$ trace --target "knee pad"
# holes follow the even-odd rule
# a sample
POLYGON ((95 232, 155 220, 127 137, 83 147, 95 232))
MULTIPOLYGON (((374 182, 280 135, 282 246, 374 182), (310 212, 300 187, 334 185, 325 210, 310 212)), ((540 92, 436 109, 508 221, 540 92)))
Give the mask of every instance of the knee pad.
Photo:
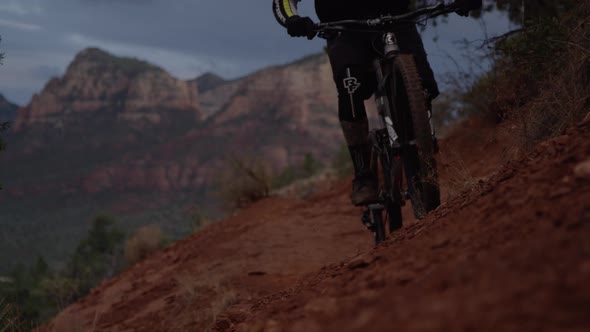
POLYGON ((366 118, 366 113, 364 105, 364 101, 371 97, 376 87, 376 79, 372 73, 366 68, 358 66, 349 66, 337 73, 334 78, 338 90, 339 106, 339 117, 341 121, 353 121, 366 118))

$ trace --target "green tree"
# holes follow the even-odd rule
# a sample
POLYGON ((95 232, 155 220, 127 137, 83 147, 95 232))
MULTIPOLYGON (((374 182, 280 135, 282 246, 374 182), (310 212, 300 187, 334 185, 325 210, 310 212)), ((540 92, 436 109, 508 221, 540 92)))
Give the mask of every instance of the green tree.
POLYGON ((53 272, 43 257, 39 256, 34 264, 29 267, 19 264, 8 277, 0 282, 0 299, 5 299, 7 304, 14 308, 18 308, 19 317, 25 324, 22 328, 29 330, 34 328, 86 294, 103 279, 113 276, 122 264, 123 243, 124 237, 123 233, 117 229, 115 220, 111 217, 102 215, 95 218, 85 238, 83 238, 70 258, 66 268, 59 272, 53 272))
POLYGON ((93 222, 92 226, 87 235, 79 244, 70 260, 68 268, 68 277, 78 281, 80 289, 78 294, 85 295, 93 287, 104 279, 113 276, 119 266, 120 267, 123 248, 124 235, 116 226, 115 220, 111 216, 99 215, 93 222))
POLYGON ((43 258, 39 257, 35 265, 28 268, 21 264, 17 265, 15 269, 10 274, 8 279, 0 283, 0 298, 5 300, 4 304, 14 309, 15 318, 22 322, 22 328, 27 330, 31 329, 41 321, 50 317, 57 312, 49 302, 41 286, 41 282, 51 274, 49 267, 43 258))

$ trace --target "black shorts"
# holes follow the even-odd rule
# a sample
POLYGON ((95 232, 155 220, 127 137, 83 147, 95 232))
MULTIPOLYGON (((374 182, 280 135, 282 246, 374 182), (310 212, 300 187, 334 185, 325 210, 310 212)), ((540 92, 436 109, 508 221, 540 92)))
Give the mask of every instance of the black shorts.
MULTIPOLYGON (((345 71, 350 67, 363 68, 367 68, 368 71, 372 70, 373 61, 381 50, 378 45, 383 33, 348 32, 344 32, 328 40, 327 44, 327 48, 335 81, 340 79, 345 71)), ((427 55, 424 48, 421 37, 414 23, 397 27, 394 31, 401 51, 401 53, 412 53, 416 62, 418 71, 425 87, 428 91, 432 100, 439 95, 439 90, 433 72, 427 59, 427 55)), ((376 87, 375 82, 360 82, 368 86, 376 87)), ((365 77, 371 77, 374 81, 374 75, 361 75, 365 77)))

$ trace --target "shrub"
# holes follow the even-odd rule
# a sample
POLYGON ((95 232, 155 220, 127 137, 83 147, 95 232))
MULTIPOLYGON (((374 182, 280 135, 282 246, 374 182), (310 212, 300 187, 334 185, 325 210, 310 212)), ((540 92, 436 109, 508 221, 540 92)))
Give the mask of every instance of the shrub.
POLYGON ((496 47, 502 55, 499 65, 501 74, 497 90, 497 106, 507 116, 515 120, 517 127, 517 143, 522 150, 529 150, 540 141, 560 134, 567 127, 582 117, 588 109, 589 101, 590 39, 590 1, 583 1, 575 10, 558 17, 540 17, 534 25, 528 27, 523 33, 499 42, 496 47))
POLYGON ((12 304, 8 303, 2 299, 0 299, 0 331, 5 332, 16 332, 24 330, 23 325, 24 325, 20 318, 20 314, 17 308, 12 304))
POLYGON ((144 259, 153 252, 161 248, 164 241, 164 236, 159 226, 153 225, 147 225, 139 228, 126 242, 124 252, 125 260, 127 265, 132 265, 144 259))
POLYGON ((269 196, 272 180, 271 172, 267 166, 263 162, 243 157, 233 157, 226 159, 225 167, 221 172, 219 186, 220 194, 222 199, 229 208, 233 209, 237 209, 245 207, 259 200, 269 196))

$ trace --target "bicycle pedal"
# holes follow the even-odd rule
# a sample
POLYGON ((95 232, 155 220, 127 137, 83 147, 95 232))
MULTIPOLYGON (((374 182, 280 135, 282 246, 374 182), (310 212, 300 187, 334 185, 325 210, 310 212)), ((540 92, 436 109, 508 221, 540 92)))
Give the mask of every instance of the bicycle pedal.
POLYGON ((363 211, 361 220, 363 224, 369 231, 374 232, 374 230, 375 228, 370 215, 371 211, 368 208, 363 211))

